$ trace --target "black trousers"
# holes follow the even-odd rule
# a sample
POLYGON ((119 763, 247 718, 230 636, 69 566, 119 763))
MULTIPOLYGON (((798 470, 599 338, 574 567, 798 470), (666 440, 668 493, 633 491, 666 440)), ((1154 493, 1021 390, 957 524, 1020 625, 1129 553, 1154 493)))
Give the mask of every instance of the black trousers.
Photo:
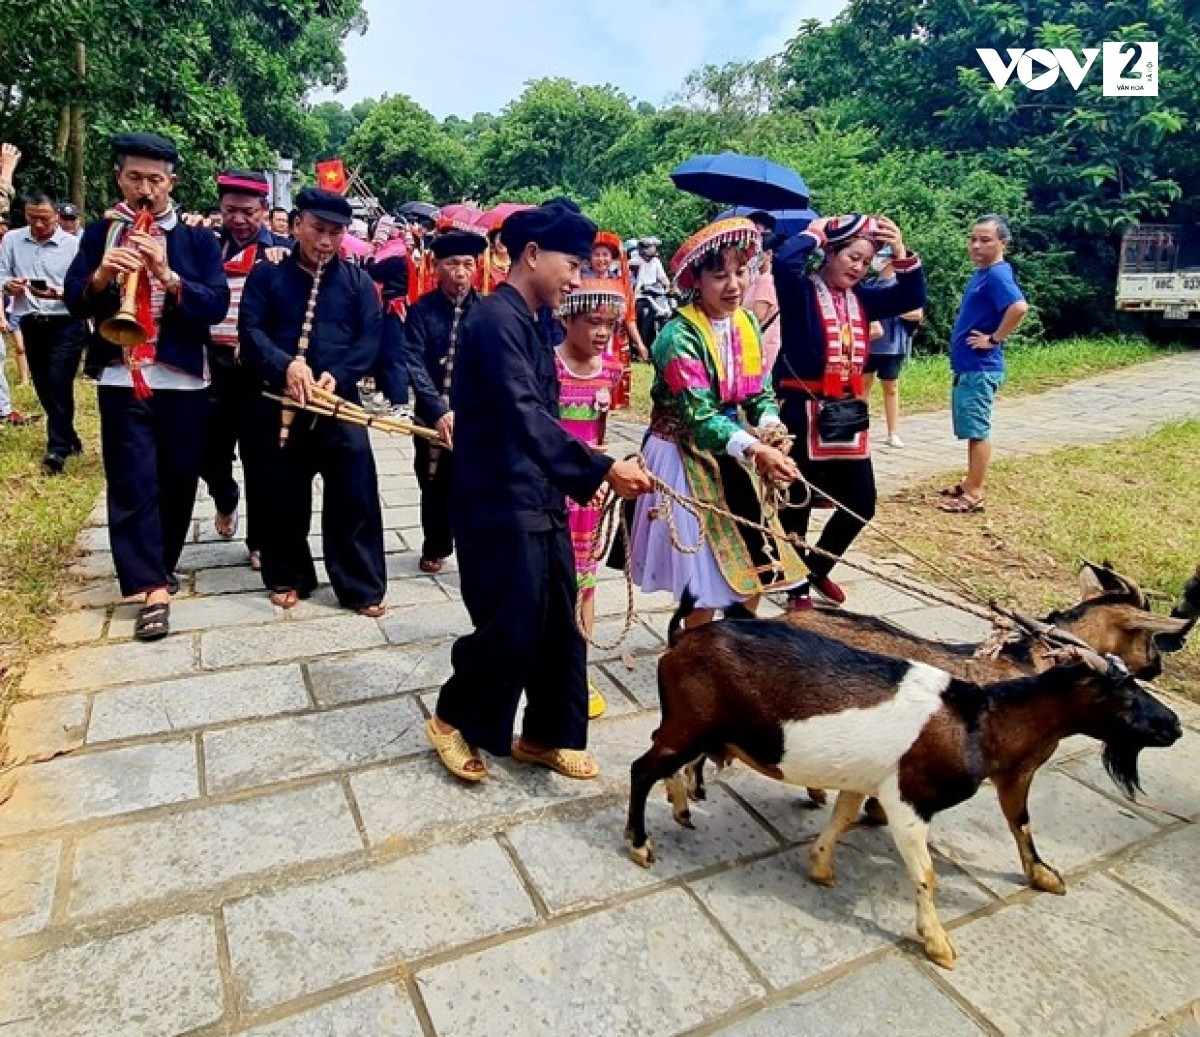
POLYGON ((259 548, 256 517, 264 506, 261 497, 261 473, 254 467, 257 458, 251 446, 249 433, 252 411, 261 391, 255 380, 232 354, 232 350, 227 350, 229 355, 217 354, 210 363, 211 379, 209 390, 211 414, 201 470, 201 475, 219 513, 229 515, 239 506, 240 492, 233 470, 235 449, 242 462, 246 505, 244 517, 247 549, 253 551, 259 548))
POLYGON ((24 340, 31 378, 40 404, 47 417, 47 453, 63 458, 83 448, 74 426, 75 403, 74 386, 86 340, 86 327, 84 322, 65 316, 44 317, 31 314, 22 318, 20 325, 24 340))
POLYGON ((445 449, 439 450, 436 476, 430 474, 431 447, 428 441, 420 438, 414 438, 414 469, 421 492, 420 515, 424 539, 421 554, 422 558, 442 559, 451 555, 454 549, 449 503, 454 469, 453 452, 445 449))
MULTIPOLYGON (((871 458, 812 461, 807 454, 807 415, 803 400, 788 398, 781 409, 781 418, 795 438, 792 454, 805 479, 815 487, 868 521, 875 516, 877 493, 871 458)), ((864 522, 852 517, 840 509, 834 509, 815 546, 838 557, 845 553, 864 527, 864 522)), ((811 506, 785 510, 780 514, 784 531, 806 537, 811 514, 811 506)), ((801 554, 811 574, 821 577, 827 576, 836 563, 834 559, 810 552, 801 554)), ((804 489, 800 484, 792 488, 793 501, 803 499, 804 489)))
POLYGON ((165 586, 176 566, 190 530, 210 401, 204 391, 157 390, 147 400, 135 400, 132 389, 102 386, 98 390, 110 540, 121 590, 125 596, 165 586))
POLYGON ((565 528, 543 533, 504 531, 458 538, 458 559, 463 600, 475 629, 455 642, 452 651, 453 674, 441 690, 436 715, 461 731, 468 742, 498 756, 510 754, 514 723, 522 690, 527 697, 522 736, 542 747, 585 749, 587 742, 586 646, 575 624, 576 575, 569 534, 565 528))
POLYGON ((312 510, 312 483, 318 473, 323 479, 322 533, 325 564, 338 601, 348 609, 380 604, 386 594, 386 569, 383 544, 383 530, 375 464, 366 429, 335 420, 298 413, 292 425, 288 446, 279 449, 280 405, 264 399, 255 403, 252 454, 261 469, 265 507, 259 527, 264 585, 274 591, 294 590, 306 597, 318 584, 308 540, 312 510))

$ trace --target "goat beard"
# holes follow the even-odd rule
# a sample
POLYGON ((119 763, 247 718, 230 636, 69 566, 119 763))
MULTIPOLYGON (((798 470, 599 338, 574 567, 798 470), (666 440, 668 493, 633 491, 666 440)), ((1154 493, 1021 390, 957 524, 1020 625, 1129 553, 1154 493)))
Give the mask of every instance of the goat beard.
POLYGON ((1105 769, 1110 777, 1129 800, 1135 800, 1138 793, 1142 792, 1138 770, 1139 755, 1144 746, 1134 742, 1123 742, 1119 743, 1105 742, 1102 758, 1105 769))

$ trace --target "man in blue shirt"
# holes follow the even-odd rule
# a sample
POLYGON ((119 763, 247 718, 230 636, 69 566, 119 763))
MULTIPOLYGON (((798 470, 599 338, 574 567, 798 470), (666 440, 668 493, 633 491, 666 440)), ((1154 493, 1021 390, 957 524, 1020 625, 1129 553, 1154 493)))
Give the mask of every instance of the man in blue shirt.
POLYGON ((975 270, 965 290, 952 334, 951 363, 953 373, 952 414, 956 438, 968 441, 968 472, 963 481, 940 492, 947 498, 940 506, 943 511, 962 513, 981 511, 984 505, 984 484, 991 457, 991 415, 995 396, 1003 382, 1005 370, 1003 344, 1024 319, 1029 307, 1004 256, 1012 237, 1005 219, 989 214, 976 221, 967 246, 975 270))

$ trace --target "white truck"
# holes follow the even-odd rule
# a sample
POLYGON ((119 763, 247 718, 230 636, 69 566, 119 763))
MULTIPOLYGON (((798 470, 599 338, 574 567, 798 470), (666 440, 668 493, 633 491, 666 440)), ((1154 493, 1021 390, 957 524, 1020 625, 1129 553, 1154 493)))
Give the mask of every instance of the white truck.
POLYGON ((1165 225, 1141 224, 1125 232, 1123 237, 1115 300, 1116 311, 1145 319, 1146 330, 1167 332, 1186 329, 1200 329, 1200 225, 1165 225))

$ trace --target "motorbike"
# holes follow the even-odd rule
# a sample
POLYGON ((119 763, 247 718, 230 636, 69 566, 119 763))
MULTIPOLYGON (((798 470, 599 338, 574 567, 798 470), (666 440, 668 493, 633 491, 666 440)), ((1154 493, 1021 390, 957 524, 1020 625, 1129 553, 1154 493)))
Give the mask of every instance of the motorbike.
POLYGON ((665 324, 674 316, 678 309, 678 297, 660 284, 655 283, 639 289, 635 304, 635 310, 638 332, 648 351, 665 324))

